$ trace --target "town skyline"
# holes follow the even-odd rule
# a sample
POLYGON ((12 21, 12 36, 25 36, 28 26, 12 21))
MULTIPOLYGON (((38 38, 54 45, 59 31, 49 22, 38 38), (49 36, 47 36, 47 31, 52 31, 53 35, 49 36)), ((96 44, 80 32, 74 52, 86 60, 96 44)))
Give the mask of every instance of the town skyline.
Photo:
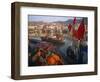
MULTIPOLYGON (((54 16, 40 15, 28 15, 28 22, 40 22, 38 21, 46 22, 50 22, 63 21, 67 21, 71 19, 72 21, 75 17, 69 16, 54 16)), ((76 17, 76 18, 77 20, 81 20, 82 18, 86 18, 84 17, 76 17)))

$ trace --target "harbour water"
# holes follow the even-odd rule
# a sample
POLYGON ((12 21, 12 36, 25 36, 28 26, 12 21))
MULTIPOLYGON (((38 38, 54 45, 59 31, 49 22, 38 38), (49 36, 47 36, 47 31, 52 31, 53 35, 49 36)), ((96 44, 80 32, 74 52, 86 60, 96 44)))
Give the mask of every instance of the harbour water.
MULTIPOLYGON (((87 58, 88 60, 87 47, 86 45, 84 48, 84 45, 79 47, 76 46, 80 44, 76 43, 78 42, 71 39, 72 38, 65 37, 64 44, 59 44, 61 45, 57 44, 53 44, 51 41, 51 43, 55 46, 57 47, 55 49, 58 54, 59 52, 59 54, 62 58, 65 66, 66 65, 69 64, 67 65, 72 64, 87 64, 88 62, 87 58)), ((35 49, 37 44, 40 43, 45 42, 43 41, 39 38, 38 39, 34 38, 36 39, 32 39, 30 43, 31 48, 28 50, 30 51, 35 49)), ((47 42, 46 42, 47 44, 49 43, 47 42)))

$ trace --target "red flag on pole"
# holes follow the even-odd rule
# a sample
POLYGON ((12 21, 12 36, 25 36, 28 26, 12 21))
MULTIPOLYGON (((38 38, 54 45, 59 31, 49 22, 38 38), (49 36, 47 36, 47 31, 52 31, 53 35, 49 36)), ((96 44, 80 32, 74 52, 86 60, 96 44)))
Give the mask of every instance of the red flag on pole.
POLYGON ((73 29, 72 30, 72 36, 76 38, 77 34, 77 30, 73 29))
POLYGON ((71 31, 72 27, 72 25, 70 23, 68 26, 69 31, 71 31))
POLYGON ((72 32, 72 36, 75 37, 77 36, 77 31, 75 30, 76 18, 77 17, 74 17, 73 24, 72 32))
POLYGON ((77 32, 76 38, 79 40, 83 39, 84 38, 85 28, 84 24, 84 20, 83 19, 79 26, 77 32))
POLYGON ((74 17, 73 24, 77 23, 76 22, 76 17, 74 17))

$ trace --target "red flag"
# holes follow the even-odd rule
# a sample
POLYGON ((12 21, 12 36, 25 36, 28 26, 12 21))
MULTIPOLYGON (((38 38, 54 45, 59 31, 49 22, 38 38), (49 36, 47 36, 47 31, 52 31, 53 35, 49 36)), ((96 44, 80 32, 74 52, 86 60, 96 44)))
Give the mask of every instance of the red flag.
POLYGON ((72 29, 72 36, 76 38, 77 34, 77 31, 74 29, 72 29))
MULTIPOLYGON (((77 31, 73 28, 72 27, 72 36, 75 37, 77 36, 77 31)), ((73 22, 73 26, 74 28, 74 26, 76 22, 76 17, 75 16, 73 22)))
POLYGON ((73 24, 77 23, 76 22, 76 17, 74 17, 73 24))
POLYGON ((85 28, 84 24, 84 20, 83 19, 79 26, 77 32, 76 38, 79 40, 83 39, 84 38, 85 28))
POLYGON ((72 25, 70 23, 68 26, 69 31, 71 31, 72 27, 72 25))

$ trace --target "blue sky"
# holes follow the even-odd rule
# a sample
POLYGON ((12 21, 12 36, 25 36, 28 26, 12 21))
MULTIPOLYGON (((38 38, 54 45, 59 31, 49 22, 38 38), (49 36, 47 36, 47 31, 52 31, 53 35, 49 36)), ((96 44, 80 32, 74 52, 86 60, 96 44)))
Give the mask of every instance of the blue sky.
POLYGON ((49 22, 62 21, 67 21, 69 19, 74 19, 74 17, 64 16, 39 16, 33 15, 29 15, 28 17, 28 21, 40 21, 49 22))

